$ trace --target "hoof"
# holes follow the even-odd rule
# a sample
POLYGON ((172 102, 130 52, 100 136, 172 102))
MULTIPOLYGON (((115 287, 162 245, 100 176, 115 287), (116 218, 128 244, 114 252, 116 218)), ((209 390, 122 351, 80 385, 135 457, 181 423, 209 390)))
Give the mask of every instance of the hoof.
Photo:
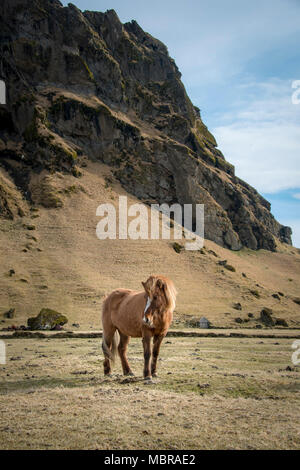
POLYGON ((113 376, 110 372, 109 374, 105 374, 105 378, 112 378, 113 376))
POLYGON ((158 377, 157 373, 153 373, 152 376, 154 378, 158 378, 158 377))
POLYGON ((123 375, 126 376, 130 376, 134 377, 136 375, 131 371, 123 375))
POLYGON ((152 379, 152 377, 145 377, 144 379, 144 383, 147 385, 152 384, 154 383, 152 379))

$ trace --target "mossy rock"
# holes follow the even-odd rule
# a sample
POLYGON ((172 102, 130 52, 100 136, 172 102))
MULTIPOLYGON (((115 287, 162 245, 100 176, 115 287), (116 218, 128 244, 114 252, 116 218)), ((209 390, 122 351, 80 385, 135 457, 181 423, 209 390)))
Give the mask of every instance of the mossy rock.
POLYGON ((282 318, 277 318, 276 321, 276 325, 280 326, 287 327, 289 326, 286 320, 282 318))
POLYGON ((240 302, 235 303, 233 304, 233 308, 236 310, 242 310, 242 306, 240 302))
POLYGON ((201 119, 197 119, 196 122, 196 128, 200 135, 202 135, 212 146, 216 147, 217 145, 217 143, 214 136, 211 134, 206 126, 202 121, 201 119))
POLYGON ((80 56, 80 59, 82 62, 90 80, 93 82, 95 82, 94 74, 93 74, 85 60, 83 60, 80 56))
POLYGON ((235 266, 234 268, 232 265, 226 264, 225 263, 224 268, 232 272, 236 272, 235 266))
POLYGON ((75 166, 72 170, 72 175, 77 178, 81 177, 82 176, 82 172, 76 167, 75 166))
POLYGON ((228 174, 232 176, 234 176, 234 166, 222 158, 218 157, 216 157, 216 159, 215 166, 228 174))
POLYGON ((260 314, 261 321, 267 326, 275 326, 276 322, 275 321, 272 317, 273 312, 272 311, 272 310, 266 307, 264 308, 263 308, 260 314))
POLYGON ((172 246, 173 246, 173 249, 177 252, 175 253, 179 253, 184 249, 183 245, 180 244, 176 242, 174 242, 172 246))
POLYGON ((47 308, 43 308, 37 316, 38 317, 33 317, 29 318, 27 322, 28 326, 31 330, 53 330, 58 326, 62 326, 68 322, 68 320, 66 316, 54 310, 47 308))
POLYGON ((194 328, 199 327, 199 318, 193 318, 195 317, 191 318, 185 321, 185 325, 188 327, 194 328))
POLYGON ((272 297, 278 300, 280 300, 280 297, 278 293, 274 293, 273 295, 272 293, 272 297))
POLYGON ((218 258, 219 256, 215 251, 210 249, 209 251, 208 249, 208 253, 212 255, 213 255, 213 256, 218 258))
POLYGON ((11 308, 3 314, 4 317, 10 319, 14 318, 15 314, 15 308, 11 308))
POLYGON ((59 208, 63 207, 63 202, 55 191, 48 188, 46 188, 41 197, 41 203, 44 207, 49 208, 59 208))

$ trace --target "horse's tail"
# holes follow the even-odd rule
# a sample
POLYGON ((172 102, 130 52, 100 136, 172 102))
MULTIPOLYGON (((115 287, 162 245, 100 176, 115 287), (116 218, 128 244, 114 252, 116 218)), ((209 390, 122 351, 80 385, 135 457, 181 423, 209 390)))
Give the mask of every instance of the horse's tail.
POLYGON ((115 363, 115 359, 117 350, 117 345, 118 333, 112 323, 111 320, 110 304, 111 296, 109 296, 104 299, 102 311, 102 324, 103 328, 102 341, 102 350, 105 358, 109 359, 113 363, 115 363))
POLYGON ((103 330, 102 346, 102 350, 105 357, 106 358, 110 360, 114 365, 117 351, 118 335, 119 337, 117 330, 114 334, 112 339, 111 350, 106 343, 105 334, 103 330))

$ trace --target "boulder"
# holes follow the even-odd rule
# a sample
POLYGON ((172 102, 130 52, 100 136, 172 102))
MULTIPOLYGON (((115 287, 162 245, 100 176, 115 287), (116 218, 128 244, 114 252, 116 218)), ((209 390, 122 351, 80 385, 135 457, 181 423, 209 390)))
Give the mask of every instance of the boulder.
POLYGON ((225 264, 224 268, 232 272, 236 272, 236 268, 234 266, 227 264, 225 264))
POLYGON ((214 257, 218 257, 218 255, 215 251, 210 249, 209 251, 208 249, 208 253, 214 256, 214 257))
POLYGON ((176 242, 174 242, 172 246, 176 253, 180 253, 184 248, 184 246, 176 242))
POLYGON ((275 326, 276 322, 272 317, 273 312, 272 311, 271 309, 264 307, 266 308, 263 308, 260 314, 261 321, 267 326, 275 326))
POLYGON ((10 308, 9 310, 5 312, 3 316, 6 318, 10 319, 14 318, 15 312, 15 308, 10 308))
POLYGON ((235 267, 234 267, 226 262, 228 261, 226 260, 222 260, 217 262, 218 265, 222 266, 228 270, 234 272, 236 271, 235 267))
POLYGON ((276 325, 286 327, 288 327, 288 324, 286 320, 282 318, 276 318, 276 325))
POLYGON ((66 316, 54 310, 47 308, 43 308, 37 316, 29 318, 27 322, 28 326, 31 330, 51 330, 55 329, 60 326, 62 326, 68 322, 68 320, 66 316))
POLYGON ((241 303, 238 302, 233 304, 233 308, 236 310, 242 310, 242 306, 241 303))
POLYGON ((275 293, 271 295, 273 296, 272 297, 278 300, 280 300, 280 298, 279 294, 275 293))
POLYGON ((218 265, 223 266, 225 266, 227 264, 227 260, 220 260, 219 262, 218 260, 218 265))
POLYGON ((257 298, 260 298, 260 294, 259 294, 258 290, 250 290, 250 293, 257 298))

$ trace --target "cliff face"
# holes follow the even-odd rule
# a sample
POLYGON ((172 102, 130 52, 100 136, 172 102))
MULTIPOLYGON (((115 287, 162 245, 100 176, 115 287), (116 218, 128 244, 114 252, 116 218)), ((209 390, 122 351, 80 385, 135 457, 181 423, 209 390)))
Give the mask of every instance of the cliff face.
MULTIPOLYGON (((72 172, 74 176, 80 176, 80 168, 88 158, 102 161, 113 168, 114 173, 126 189, 145 202, 205 203, 205 236, 222 246, 235 250, 245 246, 254 249, 276 250, 276 239, 291 244, 291 229, 279 224, 270 213, 270 204, 251 187, 235 176, 234 167, 224 159, 213 137, 202 121, 198 109, 193 106, 180 79, 180 73, 175 63, 169 56, 166 46, 141 29, 135 21, 122 25, 113 9, 105 13, 81 11, 71 4, 64 8, 58 0, 2 0, 0 7, 1 22, 0 39, 0 75, 7 84, 7 106, 0 108, 0 164, 12 175, 24 198, 31 200, 30 174, 43 170, 72 172)), ((23 210, 17 195, 5 197, 6 187, 0 178, 0 214, 5 217, 18 217, 23 210)))

